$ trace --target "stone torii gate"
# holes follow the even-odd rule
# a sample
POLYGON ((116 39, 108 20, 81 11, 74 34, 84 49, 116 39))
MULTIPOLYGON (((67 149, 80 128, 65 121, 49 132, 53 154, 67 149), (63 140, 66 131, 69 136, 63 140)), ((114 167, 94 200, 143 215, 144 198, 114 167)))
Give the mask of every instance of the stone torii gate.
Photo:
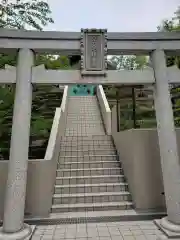
POLYGON ((167 217, 156 223, 170 236, 180 236, 180 168, 171 101, 169 89, 169 83, 180 83, 180 72, 176 67, 168 68, 166 66, 165 54, 171 54, 176 55, 180 53, 180 33, 107 33, 106 30, 89 29, 82 30, 80 33, 21 31, 2 29, 0 33, 0 53, 7 53, 17 52, 18 60, 17 67, 8 68, 0 71, 0 83, 16 83, 16 92, 14 106, 13 120, 7 187, 5 201, 3 226, 0 233, 0 239, 24 239, 30 235, 32 231, 31 227, 24 223, 24 213, 26 189, 28 158, 29 137, 32 99, 32 83, 57 84, 119 84, 117 85, 126 84, 150 84, 154 86, 154 95, 161 160, 167 210, 167 217), (34 67, 34 53, 45 53, 67 55, 81 55, 81 70, 70 70, 66 71, 56 70, 45 70, 43 66, 34 67), (107 54, 111 55, 126 54, 139 54, 150 55, 152 63, 152 69, 126 71, 107 71, 107 54))

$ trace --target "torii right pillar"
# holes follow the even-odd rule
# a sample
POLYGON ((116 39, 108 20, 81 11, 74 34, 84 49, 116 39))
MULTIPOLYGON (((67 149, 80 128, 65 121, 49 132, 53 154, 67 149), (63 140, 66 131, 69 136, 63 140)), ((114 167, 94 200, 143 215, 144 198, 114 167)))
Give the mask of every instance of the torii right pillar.
POLYGON ((159 139, 159 143, 161 160, 161 164, 163 179, 167 212, 167 217, 160 220, 155 221, 160 228, 170 239, 175 237, 180 239, 180 166, 176 136, 173 114, 171 99, 168 80, 166 62, 166 58, 165 54, 163 50, 154 50, 151 55, 151 59, 154 71, 155 79, 156 80, 154 88, 154 99, 156 112, 157 126, 157 130, 159 139))

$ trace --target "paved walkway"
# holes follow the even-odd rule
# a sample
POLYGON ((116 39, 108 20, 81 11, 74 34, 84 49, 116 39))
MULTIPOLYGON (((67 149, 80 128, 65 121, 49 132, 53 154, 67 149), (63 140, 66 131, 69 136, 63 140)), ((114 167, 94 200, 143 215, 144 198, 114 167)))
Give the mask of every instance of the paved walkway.
POLYGON ((62 239, 69 240, 137 240, 156 240, 160 236, 165 239, 161 231, 159 231, 155 224, 151 221, 129 221, 127 222, 119 222, 97 223, 77 224, 55 225, 41 226, 37 226, 36 230, 32 236, 32 240, 64 240, 62 239))

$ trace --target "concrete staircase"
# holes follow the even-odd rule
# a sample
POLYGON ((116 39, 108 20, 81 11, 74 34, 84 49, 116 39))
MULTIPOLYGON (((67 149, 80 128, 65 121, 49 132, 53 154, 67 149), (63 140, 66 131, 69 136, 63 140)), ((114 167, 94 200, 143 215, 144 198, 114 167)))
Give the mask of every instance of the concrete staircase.
POLYGON ((54 194, 53 198, 52 213, 59 213, 101 211, 126 210, 132 208, 132 203, 131 198, 121 165, 121 163, 118 158, 111 136, 107 136, 105 133, 103 124, 96 96, 84 96, 82 97, 77 96, 69 98, 66 131, 66 135, 62 140, 60 148, 60 152, 54 194))
POLYGON ((68 112, 66 130, 66 136, 86 136, 101 135, 105 135, 103 124, 101 117, 97 100, 95 96, 82 96, 80 97, 77 96, 73 97, 69 97, 68 112))

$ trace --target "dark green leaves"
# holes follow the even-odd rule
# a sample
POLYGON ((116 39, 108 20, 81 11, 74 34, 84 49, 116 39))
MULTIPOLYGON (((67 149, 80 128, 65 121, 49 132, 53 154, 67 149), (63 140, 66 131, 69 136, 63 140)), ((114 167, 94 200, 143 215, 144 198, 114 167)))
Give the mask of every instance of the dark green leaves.
POLYGON ((49 7, 48 3, 45 2, 40 0, 28 0, 25 1, 21 0, 17 0, 16 3, 12 3, 8 1, 1 1, 0 6, 0 28, 10 28, 25 29, 30 28, 40 30, 42 30, 42 27, 47 25, 48 23, 52 23, 54 22, 51 16, 51 11, 49 7))

